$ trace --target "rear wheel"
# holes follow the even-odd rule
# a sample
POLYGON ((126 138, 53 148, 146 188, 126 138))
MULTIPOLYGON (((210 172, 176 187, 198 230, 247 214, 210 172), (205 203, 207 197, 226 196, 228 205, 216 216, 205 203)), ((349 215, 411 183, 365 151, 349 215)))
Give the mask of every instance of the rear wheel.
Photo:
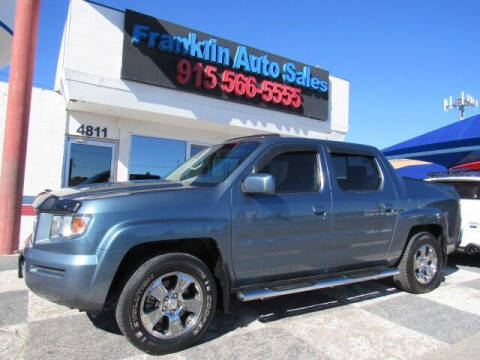
POLYGON ((405 291, 416 294, 425 293, 433 290, 440 284, 444 263, 442 251, 439 240, 428 232, 421 232, 412 236, 403 255, 399 265, 400 274, 394 276, 394 280, 397 286, 405 291))
POLYGON ((201 337, 213 319, 216 305, 216 291, 215 282, 208 268, 197 258, 187 254, 173 253, 158 256, 148 261, 139 268, 128 281, 121 293, 116 310, 116 316, 118 324, 122 332, 129 340, 136 347, 150 354, 162 354, 181 350, 191 345, 201 337))

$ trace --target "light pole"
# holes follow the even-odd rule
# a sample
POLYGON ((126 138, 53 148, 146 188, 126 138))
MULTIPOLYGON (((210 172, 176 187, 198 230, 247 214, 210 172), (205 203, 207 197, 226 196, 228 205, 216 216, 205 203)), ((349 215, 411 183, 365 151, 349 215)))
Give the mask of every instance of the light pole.
POLYGON ((6 115, 0 184, 0 255, 10 254, 18 249, 23 189, 30 109, 35 55, 40 5, 40 0, 16 0, 16 6, 10 67, 7 111, 6 115))
POLYGON ((444 99, 443 103, 444 105, 444 111, 446 112, 454 108, 454 107, 458 107, 459 111, 459 120, 463 120, 464 119, 464 115, 465 107, 470 106, 474 107, 478 107, 478 100, 476 99, 471 95, 467 94, 466 95, 464 91, 461 92, 461 96, 462 97, 458 98, 454 103, 451 95, 448 99, 444 99))

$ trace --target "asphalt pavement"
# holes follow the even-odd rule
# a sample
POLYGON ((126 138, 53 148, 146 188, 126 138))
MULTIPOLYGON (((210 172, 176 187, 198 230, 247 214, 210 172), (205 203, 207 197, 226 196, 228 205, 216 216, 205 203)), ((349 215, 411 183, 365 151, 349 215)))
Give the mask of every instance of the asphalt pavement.
MULTIPOLYGON (((442 285, 431 293, 418 296, 398 291, 389 280, 376 281, 247 303, 234 302, 234 314, 218 313, 211 327, 199 344, 181 352, 160 357, 167 359, 352 359, 480 359, 480 257, 458 255, 450 257, 442 285)), ((111 317, 98 318, 94 323, 83 313, 53 304, 31 293, 17 276, 15 256, 0 257, 0 359, 145 359, 150 358, 129 344, 121 334, 111 317)))

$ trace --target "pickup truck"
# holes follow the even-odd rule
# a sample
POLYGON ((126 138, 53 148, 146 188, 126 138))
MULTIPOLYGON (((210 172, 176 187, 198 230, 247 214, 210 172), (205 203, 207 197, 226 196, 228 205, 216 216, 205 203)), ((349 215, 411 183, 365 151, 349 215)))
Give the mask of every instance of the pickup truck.
POLYGON ((182 164, 161 181, 90 184, 41 194, 34 202, 37 218, 33 235, 21 255, 26 284, 35 293, 56 303, 85 311, 92 317, 107 311, 114 312, 119 328, 132 344, 150 354, 162 354, 177 351, 195 343, 209 327, 218 305, 229 311, 232 294, 242 301, 258 300, 391 276, 400 289, 413 293, 424 293, 435 289, 440 283, 447 254, 455 250, 458 243, 460 222, 458 196, 453 187, 399 177, 384 156, 374 147, 339 142, 283 137, 276 135, 258 135, 232 139, 204 150, 182 164))

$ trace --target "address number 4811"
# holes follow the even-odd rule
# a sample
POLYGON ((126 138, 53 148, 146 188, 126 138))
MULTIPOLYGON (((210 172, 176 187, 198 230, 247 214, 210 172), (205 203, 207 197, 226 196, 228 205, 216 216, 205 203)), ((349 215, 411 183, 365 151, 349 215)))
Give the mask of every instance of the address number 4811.
POLYGON ((98 126, 96 127, 90 125, 84 126, 86 125, 80 125, 76 131, 77 133, 82 135, 85 136, 89 136, 102 137, 106 138, 107 136, 107 128, 105 127, 102 128, 98 126))

